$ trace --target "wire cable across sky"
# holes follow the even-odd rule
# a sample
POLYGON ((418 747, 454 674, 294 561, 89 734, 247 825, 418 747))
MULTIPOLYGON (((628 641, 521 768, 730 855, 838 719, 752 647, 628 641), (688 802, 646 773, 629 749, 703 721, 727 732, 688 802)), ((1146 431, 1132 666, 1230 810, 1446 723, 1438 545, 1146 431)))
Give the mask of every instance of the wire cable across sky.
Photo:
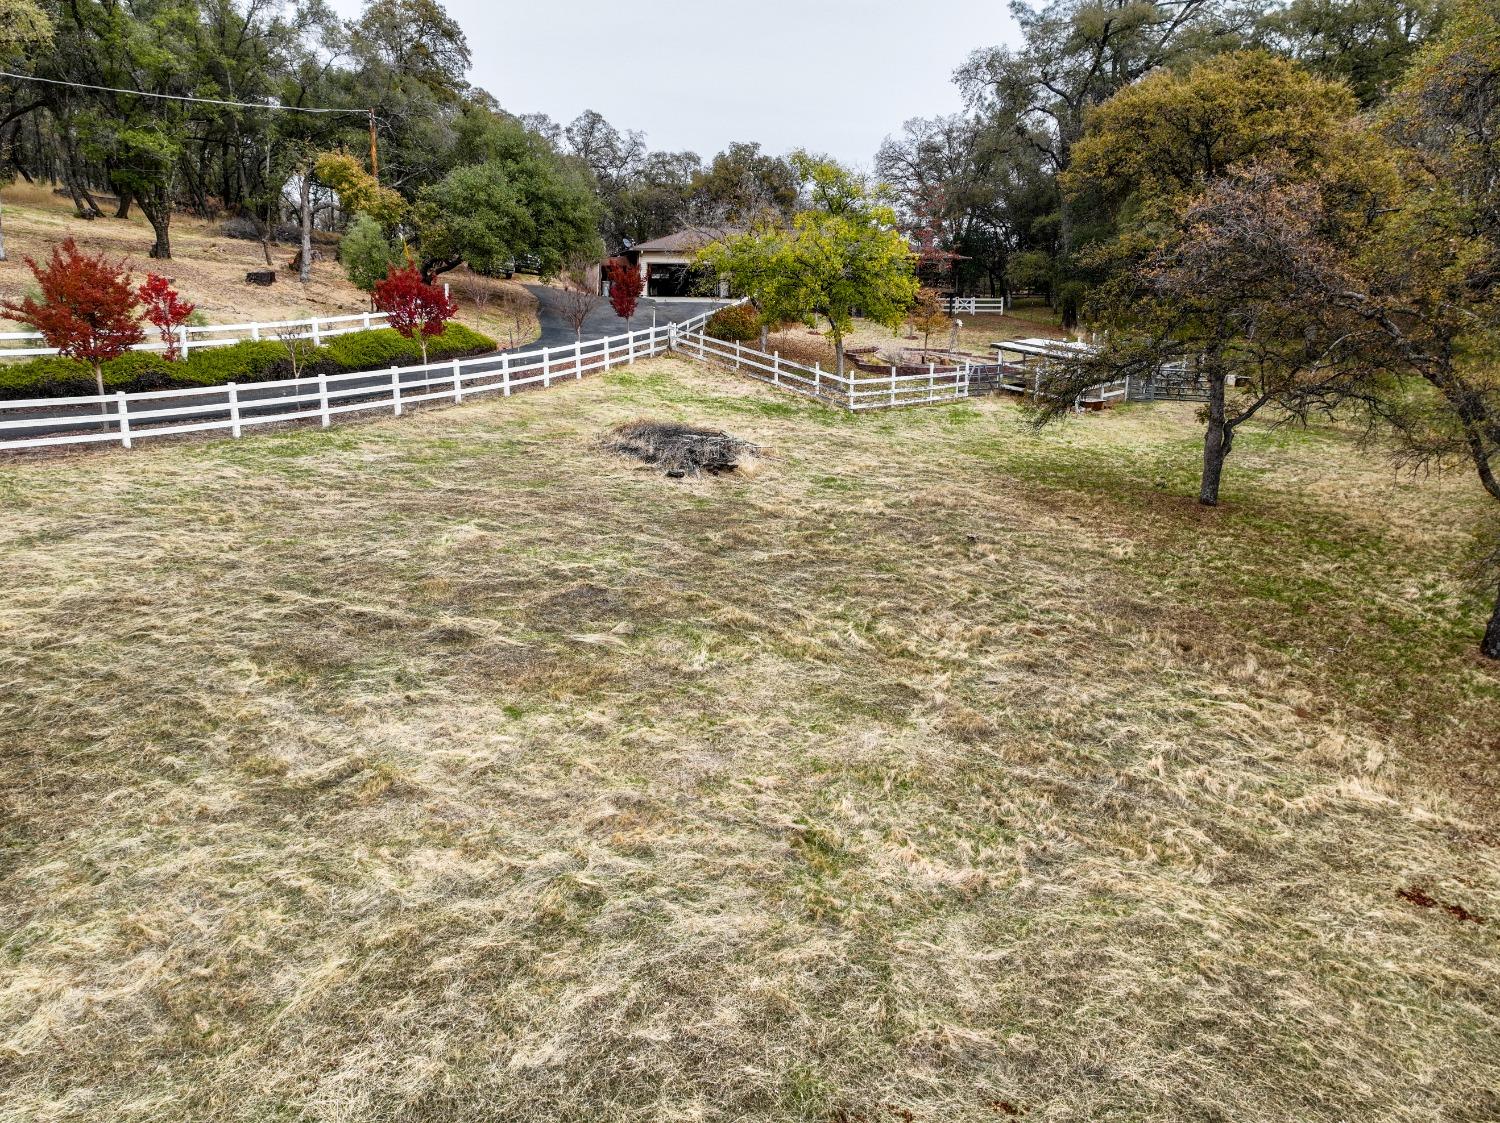
POLYGON ((373 111, 367 108, 331 108, 292 106, 268 102, 253 103, 183 95, 174 95, 45 78, 0 71, 0 77, 24 81, 142 97, 249 109, 316 114, 356 114, 369 117, 373 111))

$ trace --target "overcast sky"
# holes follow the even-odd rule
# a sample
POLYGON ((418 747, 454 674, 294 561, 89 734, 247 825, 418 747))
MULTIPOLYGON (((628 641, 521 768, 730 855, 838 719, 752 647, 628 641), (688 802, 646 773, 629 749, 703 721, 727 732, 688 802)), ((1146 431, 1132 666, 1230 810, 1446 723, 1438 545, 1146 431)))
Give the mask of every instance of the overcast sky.
MULTIPOLYGON (((962 102, 950 76, 974 48, 1017 40, 1016 28, 1001 0, 753 0, 740 4, 669 0, 442 0, 467 35, 473 58, 472 82, 490 91, 512 113, 544 112, 563 124, 592 107, 618 128, 643 130, 652 149, 694 150, 706 159, 733 140, 758 141, 777 154, 802 146, 868 168, 883 137, 897 131, 905 119, 957 111, 962 102)), ((363 0, 334 0, 344 15, 358 14, 363 0)))

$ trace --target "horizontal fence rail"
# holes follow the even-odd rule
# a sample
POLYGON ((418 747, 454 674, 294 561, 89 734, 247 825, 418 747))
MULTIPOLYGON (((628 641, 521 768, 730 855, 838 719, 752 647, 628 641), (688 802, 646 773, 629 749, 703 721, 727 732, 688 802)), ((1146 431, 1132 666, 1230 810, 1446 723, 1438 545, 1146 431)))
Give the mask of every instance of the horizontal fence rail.
POLYGON ((970 364, 941 369, 931 363, 926 372, 901 373, 893 366, 886 375, 851 367, 842 375, 835 370, 825 370, 817 363, 810 367, 783 359, 778 352, 767 353, 707 336, 702 330, 679 330, 675 348, 687 355, 724 366, 771 385, 854 411, 933 404, 968 398, 970 364))
POLYGON ((458 403, 487 393, 507 396, 526 389, 542 388, 670 350, 678 335, 700 330, 711 313, 703 313, 681 324, 667 323, 601 339, 523 352, 510 352, 404 367, 197 388, 42 399, 0 401, 0 451, 105 443, 131 448, 139 440, 221 430, 237 438, 261 425, 316 420, 326 429, 337 415, 386 410, 398 417, 411 407, 428 403, 458 403))
MULTIPOLYGON (((203 348, 228 345, 248 340, 294 338, 311 340, 319 346, 325 338, 387 326, 387 313, 372 311, 343 315, 295 320, 195 326, 184 326, 178 329, 177 349, 184 355, 203 348)), ((0 333, 0 358, 32 358, 58 355, 58 350, 43 345, 43 335, 35 332, 0 333)), ((170 348, 160 340, 133 345, 133 351, 162 352, 170 348)))

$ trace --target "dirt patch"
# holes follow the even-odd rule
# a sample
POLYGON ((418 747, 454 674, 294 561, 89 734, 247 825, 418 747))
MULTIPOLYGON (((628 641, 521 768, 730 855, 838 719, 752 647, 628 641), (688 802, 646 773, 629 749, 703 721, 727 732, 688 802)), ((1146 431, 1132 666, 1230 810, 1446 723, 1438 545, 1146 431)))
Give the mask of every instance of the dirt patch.
POLYGON ((1461 922, 1470 922, 1482 925, 1487 923, 1486 918, 1471 912, 1463 906, 1440 901, 1418 886, 1412 886, 1397 891, 1397 896, 1420 908, 1427 909, 1440 909, 1461 922))

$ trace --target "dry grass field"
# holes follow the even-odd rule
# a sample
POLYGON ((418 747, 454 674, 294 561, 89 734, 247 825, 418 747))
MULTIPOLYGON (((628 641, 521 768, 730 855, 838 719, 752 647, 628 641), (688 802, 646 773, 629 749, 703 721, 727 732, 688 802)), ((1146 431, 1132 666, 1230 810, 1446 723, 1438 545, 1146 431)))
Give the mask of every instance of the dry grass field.
POLYGON ((1483 506, 1468 477, 1403 479, 1341 432, 1249 430, 1238 440, 1221 510, 1190 503, 1198 433, 1188 407, 1130 407, 1034 434, 1004 401, 851 418, 680 360, 660 359, 557 390, 354 425, 0 464, 0 1122, 804 1121, 866 1123, 1048 1120, 1480 1123, 1500 1115, 1500 674, 1473 655, 1482 601, 1458 578, 1483 506), (608 425, 642 415, 721 427, 767 448, 759 474, 671 481, 594 446, 608 425))
MULTIPOLYGON (((235 323, 331 316, 361 311, 369 307, 368 296, 348 281, 337 261, 335 245, 319 245, 323 259, 314 262, 312 281, 304 286, 282 268, 296 255, 297 246, 282 244, 271 248, 279 276, 276 285, 262 287, 244 283, 245 272, 266 269, 260 242, 229 238, 221 234, 222 221, 207 221, 182 214, 174 215, 170 232, 174 256, 170 262, 156 262, 147 257, 153 241, 150 225, 136 208, 129 219, 78 220, 69 199, 54 192, 50 185, 17 183, 0 192, 8 260, 0 263, 0 299, 21 299, 36 284, 24 262, 26 255, 44 261, 54 246, 70 235, 83 249, 126 261, 138 281, 150 270, 168 275, 210 323, 235 323)), ((480 307, 473 295, 474 282, 463 269, 448 276, 460 308, 458 320, 505 343, 532 341, 540 332, 535 320, 536 299, 517 282, 496 280, 480 281, 492 294, 480 307)), ((25 330, 0 317, 0 330, 25 330)))

